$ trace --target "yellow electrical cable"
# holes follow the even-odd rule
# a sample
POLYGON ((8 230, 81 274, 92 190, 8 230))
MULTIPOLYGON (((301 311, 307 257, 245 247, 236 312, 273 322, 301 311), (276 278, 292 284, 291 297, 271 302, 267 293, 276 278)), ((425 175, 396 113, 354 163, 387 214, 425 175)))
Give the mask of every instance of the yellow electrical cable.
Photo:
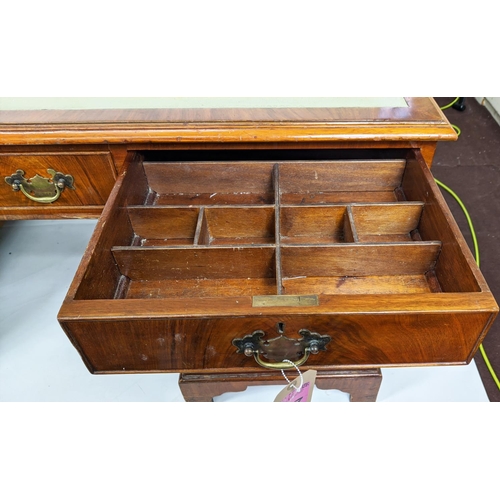
POLYGON ((457 103, 460 98, 461 97, 456 97, 454 101, 451 102, 451 103, 440 108, 441 110, 445 110, 450 108, 455 104, 457 103))
MULTIPOLYGON (((477 238, 476 234, 470 215, 462 201, 455 192, 441 182, 439 180, 435 179, 436 184, 449 193, 457 202, 463 211, 467 219, 470 229, 473 241, 475 253, 475 257, 478 267, 480 266, 480 258, 479 247, 477 238)), ((482 355, 486 365, 492 377, 496 384, 498 389, 500 390, 500 381, 493 368, 490 362, 483 345, 480 345, 480 351, 482 355)))
POLYGON ((458 195, 447 186, 441 182, 439 180, 435 179, 436 184, 449 193, 457 202, 463 211, 467 219, 470 228, 473 241, 474 248, 475 254, 475 259, 477 263, 478 267, 480 267, 480 256, 478 242, 474 227, 469 213, 461 199, 458 196, 458 195))
MULTIPOLYGON (((451 103, 442 107, 439 108, 444 111, 445 110, 450 108, 456 103, 459 101, 460 97, 456 97, 451 103)), ((452 127, 457 133, 459 137, 461 134, 461 130, 458 126, 451 124, 452 127)))

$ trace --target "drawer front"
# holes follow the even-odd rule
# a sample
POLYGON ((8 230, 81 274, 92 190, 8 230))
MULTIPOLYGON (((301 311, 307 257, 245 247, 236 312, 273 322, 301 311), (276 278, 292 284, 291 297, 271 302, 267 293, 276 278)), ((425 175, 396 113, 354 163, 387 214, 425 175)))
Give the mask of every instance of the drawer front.
POLYGON ((57 208, 67 207, 104 206, 115 182, 116 177, 111 154, 107 152, 73 152, 69 153, 58 153, 0 154, 0 207, 57 208), (38 181, 42 188, 38 190, 34 187, 28 193, 33 199, 28 198, 21 190, 15 190, 5 179, 22 176, 31 185, 35 186, 38 181), (73 189, 65 187, 58 198, 56 189, 49 186, 53 183, 53 171, 73 178, 73 189), (57 197, 53 202, 46 200, 57 197))
POLYGON ((487 313, 467 314, 408 314, 350 315, 242 318, 237 319, 217 318, 206 320, 183 319, 147 321, 79 322, 63 325, 80 352, 92 373, 171 372, 246 371, 262 371, 254 358, 237 352, 232 340, 243 338, 259 329, 266 333, 263 341, 278 338, 277 325, 282 324, 289 338, 300 339, 298 332, 303 329, 331 337, 325 351, 310 355, 305 367, 316 368, 349 369, 403 365, 468 363, 477 341, 492 317, 487 313))

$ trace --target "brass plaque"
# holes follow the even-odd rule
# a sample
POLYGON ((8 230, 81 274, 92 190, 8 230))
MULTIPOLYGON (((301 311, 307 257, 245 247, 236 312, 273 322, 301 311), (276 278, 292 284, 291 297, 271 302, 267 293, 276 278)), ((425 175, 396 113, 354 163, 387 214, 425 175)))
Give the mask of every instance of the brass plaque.
POLYGON ((319 306, 319 297, 316 295, 299 296, 287 295, 278 295, 274 296, 253 296, 253 307, 312 307, 319 306))

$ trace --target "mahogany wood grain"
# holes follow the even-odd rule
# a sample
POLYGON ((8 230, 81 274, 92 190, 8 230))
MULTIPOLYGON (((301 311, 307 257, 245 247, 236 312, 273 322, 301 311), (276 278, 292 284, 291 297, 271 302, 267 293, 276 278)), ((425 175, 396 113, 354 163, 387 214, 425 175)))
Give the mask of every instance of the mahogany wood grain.
POLYGON ((114 163, 117 174, 120 174, 126 166, 131 163, 136 154, 135 151, 129 151, 129 144, 126 143, 122 144, 107 144, 107 148, 108 148, 113 158, 114 163))
POLYGON ((207 217, 205 211, 205 207, 201 207, 196 230, 195 234, 194 245, 209 245, 211 241, 211 237, 209 229, 207 217))
POLYGON ((177 206, 181 205, 196 206, 213 206, 248 205, 269 205, 274 203, 274 195, 271 193, 212 193, 190 194, 158 194, 152 204, 156 206, 177 206))
POLYGON ((406 162, 398 159, 393 161, 367 161, 310 162, 284 162, 280 167, 282 179, 281 188, 283 194, 310 193, 352 192, 379 191, 392 192, 400 186, 406 162))
POLYGON ((54 145, 0 146, 0 216, 1 220, 52 219, 75 219, 98 218, 101 214, 115 181, 117 169, 108 145, 87 144, 69 144, 61 147, 55 140, 54 145), (15 173, 14 167, 26 171, 25 178, 31 178, 37 174, 49 179, 48 168, 53 168, 67 174, 74 176, 76 191, 66 190, 57 202, 50 204, 41 204, 29 200, 20 193, 13 192, 12 188, 4 182, 4 178, 15 173))
POLYGON ((78 219, 97 219, 101 216, 104 206, 95 206, 91 207, 87 206, 71 207, 52 207, 48 208, 40 205, 39 207, 0 207, 0 220, 27 220, 78 219))
POLYGON ((409 107, 402 108, 272 109, 221 109, 175 110, 163 109, 151 110, 3 111, 0 116, 0 144, 118 144, 133 141, 146 143, 219 142, 239 143, 278 142, 369 141, 423 141, 456 140, 457 136, 432 98, 406 98, 409 107))
POLYGON ((116 175, 111 155, 107 152, 59 152, 27 153, 19 152, 15 154, 0 152, 0 207, 32 207, 40 208, 41 204, 30 200, 21 193, 13 191, 12 187, 5 182, 4 178, 13 174, 18 170, 24 170, 26 179, 31 179, 38 175, 47 179, 51 178, 48 168, 64 174, 73 176, 75 189, 65 189, 60 198, 49 208, 98 206, 102 208, 106 202, 116 180, 116 175))
POLYGON ((322 295, 347 294, 355 294, 359 295, 374 294, 402 294, 431 293, 434 291, 428 281, 427 275, 422 273, 417 275, 395 275, 373 276, 357 276, 293 278, 285 278, 283 284, 286 294, 295 295, 305 295, 318 294, 322 295))
MULTIPOLYGON (((252 297, 248 296, 193 298, 186 297, 180 298, 132 300, 94 299, 90 296, 74 300, 73 287, 69 290, 69 296, 61 308, 59 318, 63 321, 125 321, 131 319, 143 320, 168 318, 211 318, 221 316, 237 317, 250 315, 261 316, 271 313, 269 308, 252 306, 252 297)), ((397 295, 377 294, 355 295, 319 295, 319 306, 283 307, 272 308, 272 314, 287 316, 314 314, 324 315, 339 314, 361 314, 372 313, 379 314, 390 313, 408 315, 419 314, 432 315, 446 311, 467 314, 473 312, 498 313, 498 307, 492 295, 486 292, 454 293, 397 295)))
POLYGON ((125 298, 129 300, 134 299, 156 299, 180 297, 185 298, 220 297, 256 296, 265 295, 277 295, 277 281, 273 278, 259 278, 231 279, 225 278, 223 279, 196 279, 131 281, 125 298))
POLYGON ((419 149, 421 153, 422 157, 426 164, 428 168, 432 168, 432 166, 436 151, 438 142, 431 142, 429 143, 414 144, 413 147, 415 149, 419 149))
POLYGON ((353 213, 351 204, 346 209, 343 222, 344 224, 344 241, 347 243, 359 243, 359 237, 354 219, 353 213))
POLYGON ((390 107, 356 107, 352 106, 323 108, 319 107, 249 107, 230 108, 226 107, 197 108, 177 107, 140 108, 58 109, 2 110, 0 123, 29 124, 35 123, 42 124, 48 122, 54 124, 82 123, 82 124, 111 122, 166 123, 186 122, 191 123, 217 121, 296 122, 302 118, 306 121, 376 121, 447 122, 433 98, 405 97, 406 106, 390 107))
MULTIPOLYGON (((101 147, 112 152, 115 159, 115 147, 118 151, 115 163, 117 172, 121 172, 126 162, 126 154, 133 154, 139 151, 161 158, 153 161, 173 161, 171 156, 177 157, 178 154, 205 156, 202 160, 211 161, 209 155, 221 154, 226 155, 230 154, 240 161, 249 161, 252 155, 258 155, 263 159, 279 161, 286 159, 304 159, 311 160, 328 159, 332 160, 346 157, 358 159, 405 159, 407 152, 418 149, 430 169, 438 142, 401 140, 392 141, 388 140, 373 141, 367 140, 317 141, 312 139, 308 141, 292 142, 225 142, 211 141, 190 143, 192 142, 138 142, 129 140, 120 144, 92 145, 66 145, 65 148, 77 147, 81 149, 88 147, 95 149, 101 147), (355 150, 357 155, 352 156, 355 150)), ((22 146, 5 146, 0 148, 4 150, 21 150, 31 148, 27 145, 22 146)), ((56 146, 46 145, 42 148, 56 148, 56 146)))
POLYGON ((275 276, 275 247, 208 247, 145 248, 112 247, 112 253, 122 274, 135 281, 141 281, 165 279, 181 280, 186 279, 222 279, 226 277, 243 279, 254 278, 269 278, 275 276))
POLYGON ((402 142, 423 141, 455 141, 458 135, 449 127, 448 122, 431 126, 419 123, 412 124, 404 123, 354 123, 350 124, 340 123, 304 123, 296 122, 291 125, 270 123, 264 123, 256 128, 253 122, 197 123, 189 128, 185 123, 163 124, 144 123, 144 125, 130 124, 94 124, 86 125, 69 124, 64 127, 44 126, 3 126, 0 130, 0 144, 16 145, 31 144, 53 144, 56 136, 59 144, 122 144, 130 141, 132 136, 135 141, 168 144, 172 143, 201 144, 208 142, 251 144, 256 143, 341 142, 350 142, 397 141, 402 142))
POLYGON ((175 246, 180 247, 185 247, 193 244, 193 238, 180 238, 158 239, 141 239, 136 236, 134 243, 132 246, 137 247, 163 247, 167 246, 171 247, 175 246))
MULTIPOLYGON (((394 150, 396 155, 402 149, 419 149, 430 167, 438 140, 456 140, 456 135, 434 101, 428 98, 406 98, 409 108, 398 108, 251 110, 147 110, 5 111, 0 114, 0 153, 16 155, 100 151, 111 153, 113 171, 120 173, 135 151, 158 150, 211 150, 270 149, 276 151, 284 149, 321 150, 369 149, 394 150)), ((80 199, 73 199, 65 205, 33 206, 29 210, 9 204, 0 206, 1 219, 94 218, 101 214, 103 202, 96 205, 82 205, 80 199)), ((105 200, 110 190, 110 185, 98 191, 105 200)), ((357 201, 375 201, 368 198, 357 201)), ((337 201, 350 201, 343 198, 337 201)), ((263 203, 274 201, 267 199, 263 203)))
POLYGON ((380 369, 372 369, 374 370, 352 371, 335 371, 323 370, 319 371, 316 381, 317 387, 322 390, 329 390, 333 389, 349 394, 351 402, 359 403, 376 402, 382 382, 382 374, 380 369))
POLYGON ((346 277, 398 275, 413 275, 424 274, 428 271, 433 269, 442 245, 438 242, 421 242, 423 243, 380 244, 360 245, 352 244, 325 246, 282 246, 282 252, 283 274, 284 278, 333 276, 346 277))
MULTIPOLYGON (((221 374, 200 375, 182 374, 179 380, 179 386, 186 402, 213 402, 213 399, 226 393, 243 392, 249 387, 256 386, 283 386, 283 377, 280 372, 269 372, 255 373, 250 376, 246 372, 229 375, 221 374)), ((380 369, 359 371, 349 370, 318 370, 316 381, 316 388, 323 390, 337 390, 349 394, 351 402, 376 402, 382 380, 382 375, 380 369)), ((276 396, 281 388, 277 387, 276 396)))
POLYGON ((396 202, 400 200, 395 189, 391 191, 365 191, 359 192, 355 191, 308 193, 286 193, 282 194, 282 201, 283 205, 327 205, 336 204, 359 203, 375 203, 396 202))
POLYGON ((337 243, 343 241, 347 242, 366 243, 377 241, 393 242, 398 241, 412 241, 410 233, 417 229, 423 208, 423 203, 400 203, 396 204, 375 204, 365 205, 351 204, 347 206, 291 207, 283 207, 281 211, 282 215, 282 223, 281 230, 284 243, 337 243))
POLYGON ((273 182, 275 206, 275 211, 274 224, 276 249, 275 254, 275 260, 276 270, 275 275, 276 279, 277 291, 276 295, 282 295, 284 291, 283 288, 282 262, 281 251, 282 238, 281 223, 282 212, 281 211, 281 201, 282 189, 280 165, 281 164, 277 163, 273 166, 273 182))
MULTIPOLYGON (((232 163, 223 162, 209 163, 145 163, 144 167, 150 187, 160 195, 171 194, 198 195, 209 194, 213 200, 218 194, 228 194, 251 193, 262 195, 268 195, 273 193, 272 180, 273 163, 232 162, 232 163)), ((212 205, 218 200, 214 199, 212 205)))
POLYGON ((459 364, 468 362, 492 317, 492 313, 467 313, 377 314, 367 313, 357 314, 321 315, 312 310, 307 315, 285 315, 267 311, 267 315, 232 318, 193 318, 136 320, 129 318, 113 321, 92 321, 77 319, 62 322, 63 327, 80 351, 92 373, 149 373, 154 372, 199 373, 238 372, 244 370, 251 372, 263 371, 253 359, 237 353, 232 341, 262 329, 270 340, 277 336, 276 324, 284 323, 289 336, 294 337, 303 329, 333 337, 326 351, 310 357, 305 368, 354 369, 441 364, 459 364), (445 332, 442 325, 448 325, 445 332))
POLYGON ((344 216, 346 212, 346 206, 298 207, 289 207, 283 206, 281 209, 281 219, 280 230, 283 243, 336 243, 344 241, 344 216))
POLYGON ((168 245, 172 244, 171 240, 186 239, 194 241, 196 229, 200 212, 199 208, 194 208, 184 207, 180 208, 158 207, 130 207, 126 209, 135 233, 140 239, 149 240, 168 240, 168 245))
POLYGON ((148 189, 143 170, 139 168, 133 168, 136 163, 131 166, 127 175, 123 174, 118 178, 102 216, 99 220, 94 233, 86 250, 69 291, 69 296, 80 298, 106 299, 115 296, 122 277, 111 252, 112 245, 131 245, 135 235, 127 213, 121 208, 129 201, 133 204, 139 204, 147 197, 148 189))
POLYGON ((411 241, 410 232, 417 230, 424 205, 423 203, 399 203, 396 205, 352 205, 353 222, 355 226, 357 234, 361 243, 367 243, 377 241, 411 241))
POLYGON ((275 244, 275 211, 274 207, 227 207, 225 208, 207 208, 205 211, 210 239, 211 245, 222 244, 228 244, 229 239, 234 245, 243 244, 262 243, 275 244))
POLYGON ((403 182, 403 187, 408 200, 422 201, 426 203, 419 227, 419 231, 423 239, 431 239, 438 235, 443 244, 442 251, 435 272, 444 292, 485 291, 489 290, 462 235, 429 171, 422 167, 423 160, 418 152, 413 159, 409 159, 403 182))
MULTIPOLYGON (((121 241, 123 244, 130 245, 134 236, 133 230, 131 226, 126 212, 112 206, 113 210, 108 212, 105 224, 109 223, 109 229, 103 233, 103 237, 98 239, 95 246, 90 243, 92 250, 87 249, 83 259, 85 263, 85 269, 80 269, 83 274, 81 286, 79 288, 76 297, 102 299, 114 297, 117 291, 118 285, 122 276, 117 266, 113 256, 110 250, 110 245, 121 241)), ((98 224, 96 231, 97 236, 101 229, 98 224)))

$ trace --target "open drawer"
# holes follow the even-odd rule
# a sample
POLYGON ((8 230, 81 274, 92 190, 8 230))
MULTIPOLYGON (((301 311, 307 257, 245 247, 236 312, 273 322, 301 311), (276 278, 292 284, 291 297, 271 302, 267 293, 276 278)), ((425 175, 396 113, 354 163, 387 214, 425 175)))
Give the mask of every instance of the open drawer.
POLYGON ((463 364, 470 361, 499 311, 495 301, 419 152, 410 151, 406 160, 372 160, 150 163, 138 157, 119 177, 60 312, 59 321, 92 373, 168 372, 195 373, 256 371, 276 367, 286 358, 310 368, 355 369, 407 365, 463 364))

